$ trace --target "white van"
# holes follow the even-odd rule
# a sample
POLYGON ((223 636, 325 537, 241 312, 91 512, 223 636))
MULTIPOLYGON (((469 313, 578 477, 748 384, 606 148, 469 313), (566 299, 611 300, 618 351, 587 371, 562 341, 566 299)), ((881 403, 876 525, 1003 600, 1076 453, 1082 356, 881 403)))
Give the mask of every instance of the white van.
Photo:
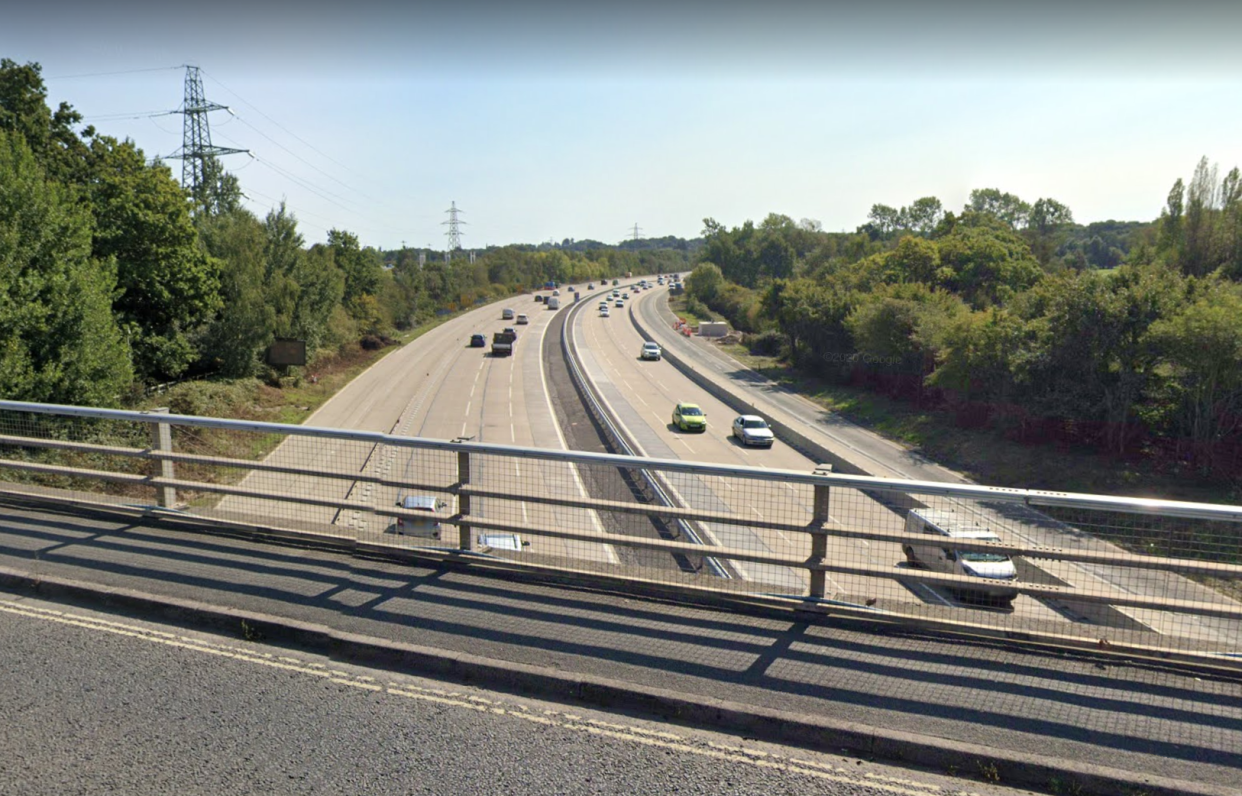
POLYGON ((548 309, 553 310, 559 310, 559 298, 554 296, 546 298, 546 304, 548 309))
POLYGON ((510 320, 514 319, 515 315, 515 311, 511 308, 504 308, 502 311, 502 320, 510 320))
MULTIPOLYGON (((930 537, 925 544, 913 539, 903 545, 903 551, 911 564, 921 565, 933 571, 991 581, 998 585, 1017 581, 1017 572, 1013 561, 1008 555, 984 551, 958 550, 953 545, 953 540, 989 542, 1001 542, 1000 538, 988 527, 977 522, 969 522, 955 512, 929 509, 911 509, 907 515, 906 532, 912 536, 930 537)), ((975 590, 965 589, 950 590, 972 599, 1008 605, 1017 595, 1017 591, 1001 588, 975 590)))
POLYGON ((443 507, 443 503, 432 496, 416 495, 407 495, 401 497, 397 502, 397 506, 403 509, 418 512, 418 516, 410 517, 397 517, 396 522, 389 530, 395 534, 437 539, 440 539, 440 524, 437 518, 437 510, 443 507))

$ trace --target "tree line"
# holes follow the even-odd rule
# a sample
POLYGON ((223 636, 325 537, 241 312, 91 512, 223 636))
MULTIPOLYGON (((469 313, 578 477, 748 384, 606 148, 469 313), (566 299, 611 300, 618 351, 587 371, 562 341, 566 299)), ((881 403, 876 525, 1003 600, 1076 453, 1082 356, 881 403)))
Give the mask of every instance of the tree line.
POLYGON ((1117 455, 1143 454, 1217 478, 1232 480, 1242 473, 1242 193, 1237 167, 1223 176, 1204 158, 1187 184, 1177 180, 1159 218, 1147 223, 1111 222, 1077 226, 1068 207, 1049 198, 1030 203, 996 189, 976 190, 959 213, 948 211, 932 196, 902 208, 874 205, 867 222, 853 233, 824 233, 813 223, 779 215, 731 229, 705 219, 705 241, 688 282, 689 297, 720 314, 745 333, 754 351, 782 356, 797 369, 832 382, 851 382, 925 406, 951 410, 961 424, 993 427, 1022 440, 1059 440, 1090 445, 1117 455))
POLYGON ((597 280, 631 271, 688 266, 688 248, 548 250, 524 246, 492 248, 472 259, 457 251, 447 263, 437 255, 421 266, 414 251, 381 252, 345 229, 330 229, 326 242, 307 245, 294 213, 282 204, 261 218, 242 207, 239 182, 212 159, 204 163, 204 181, 196 196, 181 188, 165 163, 149 162, 137 144, 100 133, 66 102, 50 109, 39 64, 0 61, 0 393, 9 399, 103 406, 126 405, 141 396, 146 386, 180 379, 272 376, 263 355, 273 341, 284 338, 305 340, 311 359, 360 344, 377 346, 391 333, 456 310, 554 280, 562 282, 597 280))

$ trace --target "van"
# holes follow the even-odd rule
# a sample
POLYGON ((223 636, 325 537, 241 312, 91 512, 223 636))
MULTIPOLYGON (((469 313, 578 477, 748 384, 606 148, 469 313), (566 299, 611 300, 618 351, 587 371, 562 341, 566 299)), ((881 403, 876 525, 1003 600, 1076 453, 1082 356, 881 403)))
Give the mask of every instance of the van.
POLYGON ((515 311, 510 308, 506 308, 502 310, 502 320, 510 320, 514 319, 515 315, 515 311))
POLYGON ((965 588, 949 589, 951 593, 964 599, 1007 605, 1019 594, 1016 590, 998 587, 1016 582, 1017 572, 1013 560, 1006 554, 987 551, 959 550, 954 545, 954 540, 977 542, 1001 542, 1000 538, 988 527, 978 522, 970 522, 953 511, 926 509, 911 509, 907 515, 906 531, 912 538, 902 546, 909 563, 922 566, 937 572, 974 578, 993 583, 997 587, 974 589, 965 588))
POLYGON ((559 298, 555 296, 546 298, 546 304, 548 309, 553 310, 559 309, 559 298))
POLYGON ((391 532, 401 535, 436 539, 440 539, 440 526, 436 512, 443 504, 434 497, 421 495, 404 495, 395 504, 400 508, 419 513, 414 517, 402 516, 396 518, 396 523, 390 528, 391 532))

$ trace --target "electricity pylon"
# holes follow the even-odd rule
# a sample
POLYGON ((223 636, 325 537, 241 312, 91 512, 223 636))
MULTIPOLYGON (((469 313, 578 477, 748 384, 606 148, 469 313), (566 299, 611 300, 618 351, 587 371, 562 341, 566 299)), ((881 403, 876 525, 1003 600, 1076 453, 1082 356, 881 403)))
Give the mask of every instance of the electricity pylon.
POLYGON ((450 227, 446 233, 448 240, 448 245, 447 252, 453 252, 461 249, 461 237, 463 233, 460 230, 460 226, 467 223, 458 219, 458 215, 464 212, 455 207, 455 201, 453 201, 449 210, 445 211, 449 216, 449 220, 441 224, 450 227))
POLYGON ((186 65, 186 71, 183 107, 176 112, 184 115, 182 147, 168 158, 183 160, 182 186, 190 191, 196 211, 201 210, 211 213, 219 209, 218 205, 220 181, 224 175, 217 159, 220 155, 244 153, 249 154, 249 150, 214 146, 211 141, 208 113, 217 110, 230 110, 225 106, 205 100, 199 67, 186 65))

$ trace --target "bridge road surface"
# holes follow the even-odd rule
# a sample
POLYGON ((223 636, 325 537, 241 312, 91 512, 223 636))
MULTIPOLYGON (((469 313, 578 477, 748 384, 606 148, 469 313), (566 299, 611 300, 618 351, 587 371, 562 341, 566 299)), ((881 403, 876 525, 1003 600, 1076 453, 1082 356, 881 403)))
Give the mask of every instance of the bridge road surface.
MULTIPOLYGON (((663 302, 667 292, 663 288, 632 294, 628 306, 605 319, 598 312, 579 315, 579 339, 584 365, 647 456, 810 472, 819 464, 778 440, 771 449, 746 448, 731 436, 730 423, 739 414, 701 388, 667 361, 642 361, 638 354, 644 339, 623 314, 639 311, 646 303, 663 302), (708 430, 702 434, 684 434, 671 425, 672 408, 679 400, 701 404, 708 417, 708 430)), ((770 481, 744 485, 727 478, 673 475, 669 478, 688 495, 699 495, 696 505, 792 522, 811 522, 813 499, 811 488, 770 481), (703 497, 710 492, 712 503, 703 504, 703 497)), ((973 610, 941 591, 914 583, 905 588, 900 582, 842 573, 827 573, 828 598, 858 603, 874 600, 924 603, 973 610)), ((723 545, 810 556, 809 536, 734 525, 713 524, 710 531, 723 545)), ((904 519, 859 491, 838 489, 836 501, 830 500, 830 519, 846 524, 900 532, 904 519)), ((905 558, 898 544, 829 537, 829 556, 840 562, 895 568, 905 558)), ((787 593, 806 594, 806 571, 742 561, 738 566, 743 576, 787 593)), ((1039 622, 1065 621, 1063 615, 1041 602, 1024 595, 1014 601, 1014 616, 1039 622)))
MULTIPOLYGON (((177 642, 190 622, 228 637, 247 657, 281 665, 307 643, 332 652, 328 673, 345 669, 357 646, 412 645, 427 657, 389 661, 386 671, 367 672, 379 687, 419 672, 415 661, 442 660, 455 671, 483 659, 493 674, 472 676, 474 687, 500 678, 518 692, 566 701, 577 688, 553 683, 604 682, 621 689, 673 693, 717 717, 722 699, 741 714, 753 710, 848 726, 896 750, 933 742, 953 752, 936 770, 978 775, 980 761, 1007 759, 1056 766, 1063 793, 1073 793, 1074 773, 1102 767, 1124 772, 1135 784, 1112 792, 1133 795, 1158 776, 1185 783, 1184 792, 1234 794, 1242 769, 1242 680, 1082 653, 1060 653, 976 639, 951 638, 830 619, 812 624, 788 615, 752 615, 488 577, 477 572, 399 564, 215 535, 176 524, 0 505, 0 609, 32 613, 43 600, 76 617, 87 607, 124 634, 136 614, 177 642)), ((336 701, 355 687, 321 678, 309 696, 294 686, 302 672, 279 669, 276 682, 246 673, 235 657, 176 647, 172 671, 154 668, 131 635, 65 635, 79 620, 64 616, 30 630, 1 619, 0 756, 6 793, 101 792, 89 777, 110 774, 118 792, 143 792, 135 774, 150 771, 152 792, 236 792, 208 787, 220 777, 251 777, 269 792, 303 792, 336 767, 359 778, 349 792, 384 792, 374 775, 402 776, 407 763, 438 778, 449 756, 494 775, 493 790, 519 791, 517 782, 542 766, 533 749, 546 741, 564 755, 597 756, 553 727, 526 728, 523 741, 494 756, 487 746, 444 746, 443 725, 393 714, 378 691, 361 707, 336 701), (377 715, 377 725, 359 720, 363 712, 377 715)), ((628 764, 563 790, 609 792, 600 779, 643 777, 646 757, 634 750, 628 764)), ((801 793, 812 786, 785 778, 765 790, 718 787, 718 792, 801 793)), ((1001 766, 1002 783, 1036 785, 1020 779, 1001 766)), ((961 790, 987 793, 975 775, 961 790)), ((469 730, 487 744, 488 727, 469 730)))
POLYGON ((6 688, 0 691, 0 762, 6 796, 60 796, 71 793, 123 793, 132 796, 331 793, 380 795, 417 793, 470 794, 497 793, 536 796, 553 793, 718 795, 737 794, 820 796, 1020 796, 1033 792, 838 755, 813 752, 563 705, 347 664, 327 657, 283 648, 275 658, 244 641, 153 624, 35 600, 0 601, 0 666, 6 671, 6 688))
MULTIPOLYGON (((487 443, 559 449, 566 449, 545 390, 540 348, 552 312, 525 294, 453 318, 378 361, 306 420, 307 425, 449 440, 464 437, 487 443), (491 334, 517 322, 500 318, 502 307, 528 316, 531 323, 516 326, 520 339, 511 357, 490 357, 491 334), (486 334, 487 348, 469 348, 468 339, 474 332, 486 334)), ((269 455, 267 462, 361 472, 446 487, 457 480, 456 457, 451 453, 430 452, 328 439, 291 437, 269 455)), ((579 497, 586 494, 573 466, 534 460, 502 463, 477 457, 471 480, 477 484, 526 492, 579 497)), ((374 537, 392 527, 391 519, 366 512, 342 513, 330 508, 299 508, 295 517, 287 506, 274 501, 228 496, 218 506, 218 513, 231 518, 280 516, 294 524, 332 524, 349 534, 374 537)), ((243 486, 296 495, 326 495, 381 506, 395 506, 400 490, 344 480, 254 472, 242 481, 243 486)), ((573 523, 575 527, 599 531, 599 522, 594 512, 521 503, 518 516, 501 515, 498 501, 478 500, 472 512, 525 523, 573 523)), ((612 546, 537 537, 528 539, 530 553, 616 563, 612 546)), ((445 543, 455 543, 455 527, 445 526, 445 543)), ((457 507, 449 505, 440 513, 452 515, 457 507)), ((410 539, 411 544, 440 543, 410 539)))
MULTIPOLYGON (((642 299, 627 308, 663 347, 670 347, 703 374, 759 408, 756 412, 770 418, 776 413, 788 424, 876 476, 903 479, 971 483, 967 478, 820 408, 801 396, 782 389, 725 354, 714 344, 701 338, 687 338, 672 331, 673 314, 667 308, 666 287, 640 294, 642 299)), ((1177 575, 1042 560, 1034 563, 1050 577, 1049 583, 1070 584, 1088 591, 1104 590, 1207 602, 1232 602, 1223 594, 1177 575)), ((1010 504, 955 500, 960 510, 989 524, 1003 539, 1011 536, 1027 543, 1071 549, 1116 550, 1110 543, 1085 535, 1031 508, 1010 504)), ((1171 618, 1166 612, 1075 603, 1053 605, 1021 596, 1014 603, 1015 615, 1058 621, 1077 618, 1120 630, 1135 628, 1169 632, 1171 618)), ((1205 617, 1177 617, 1177 634, 1198 638, 1219 647, 1241 653, 1242 623, 1235 620, 1205 617)), ((683 388, 709 406, 708 413, 729 421, 736 414, 687 378, 683 388)), ((631 328, 614 332, 636 351, 642 337, 631 328)), ((869 507, 864 517, 844 518, 848 524, 875 522, 880 516, 869 507)), ((905 558, 896 546, 888 545, 889 551, 878 555, 895 563, 905 558)), ((935 591, 918 586, 918 593, 935 591)))

